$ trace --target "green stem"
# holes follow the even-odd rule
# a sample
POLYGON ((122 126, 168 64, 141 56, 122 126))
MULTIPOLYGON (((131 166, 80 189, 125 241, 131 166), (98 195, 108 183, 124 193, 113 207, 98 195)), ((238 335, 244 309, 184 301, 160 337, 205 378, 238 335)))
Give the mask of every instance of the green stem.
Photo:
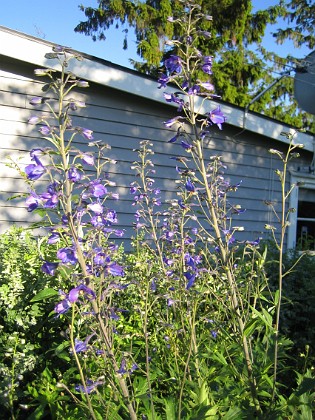
MULTIPOLYGON (((86 389, 86 383, 81 364, 75 349, 74 330, 75 309, 76 305, 72 305, 72 310, 71 325, 69 325, 70 333, 70 339, 72 351, 79 371, 80 377, 84 390, 87 390, 86 389)), ((91 416, 93 420, 97 420, 97 418, 94 412, 89 395, 86 391, 83 391, 82 394, 84 394, 87 400, 88 408, 91 416)))

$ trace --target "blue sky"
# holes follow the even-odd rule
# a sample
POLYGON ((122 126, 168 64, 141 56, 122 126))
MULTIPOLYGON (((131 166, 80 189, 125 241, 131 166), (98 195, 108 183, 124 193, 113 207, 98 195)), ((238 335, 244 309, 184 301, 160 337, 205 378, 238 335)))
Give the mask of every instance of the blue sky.
MULTIPOLYGON (((79 22, 85 20, 85 16, 78 6, 81 3, 86 6, 96 6, 98 0, 2 0, 0 16, 0 25, 8 27, 52 42, 71 47, 75 49, 113 62, 130 68, 129 58, 137 59, 132 33, 128 38, 129 46, 127 52, 122 49, 123 34, 121 29, 112 29, 106 33, 107 38, 105 42, 101 41, 93 42, 91 38, 81 34, 74 33, 73 29, 79 22)), ((289 53, 294 56, 303 58, 311 51, 305 50, 294 49, 292 42, 278 47, 270 33, 272 28, 268 27, 264 42, 267 48, 281 55, 285 56, 289 53)), ((277 3, 277 0, 253 0, 254 8, 263 9, 273 4, 277 3)))

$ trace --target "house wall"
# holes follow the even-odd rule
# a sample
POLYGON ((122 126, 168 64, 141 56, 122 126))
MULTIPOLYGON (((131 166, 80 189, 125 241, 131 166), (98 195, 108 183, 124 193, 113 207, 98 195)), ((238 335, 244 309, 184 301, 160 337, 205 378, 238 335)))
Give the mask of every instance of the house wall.
MULTIPOLYGON (((150 140, 154 145, 155 155, 151 158, 155 162, 156 176, 156 185, 161 188, 163 196, 167 199, 175 197, 177 175, 174 161, 170 157, 176 155, 183 155, 183 150, 179 144, 171 144, 167 141, 173 136, 172 132, 164 127, 162 122, 176 115, 176 110, 172 107, 120 91, 92 83, 90 88, 80 90, 79 96, 88 106, 73 115, 73 124, 94 130, 94 140, 101 140, 111 145, 108 157, 117 160, 117 164, 108 166, 109 177, 117 186, 111 190, 120 194, 120 201, 110 203, 119 213, 119 227, 126 230, 124 242, 128 241, 133 233, 132 227, 136 207, 132 205, 132 197, 129 192, 129 183, 135 180, 131 167, 138 155, 132 150, 139 147, 139 141, 150 140)), ((29 151, 34 148, 47 146, 41 138, 37 127, 27 123, 29 117, 39 112, 28 103, 32 97, 42 95, 43 80, 33 77, 34 66, 0 56, 0 232, 6 231, 12 224, 29 226, 31 222, 37 220, 35 215, 27 212, 24 202, 26 198, 20 197, 7 201, 10 197, 26 193, 29 189, 16 169, 7 166, 10 159, 22 168, 30 162, 29 151)), ((227 167, 225 176, 234 183, 242 182, 241 186, 231 198, 232 203, 241 204, 247 211, 235 219, 235 225, 244 225, 245 231, 238 238, 251 240, 265 235, 264 224, 277 222, 271 210, 264 202, 273 201, 279 210, 280 185, 274 171, 279 166, 275 156, 268 152, 269 148, 279 148, 282 144, 264 136, 235 128, 225 123, 223 131, 213 128, 213 137, 207 143, 207 156, 219 154, 227 167)), ((77 135, 75 146, 84 151, 88 151, 87 140, 77 135)), ((306 153, 298 165, 310 163, 311 156, 306 153)), ((36 184, 41 185, 45 181, 39 180, 36 184)))

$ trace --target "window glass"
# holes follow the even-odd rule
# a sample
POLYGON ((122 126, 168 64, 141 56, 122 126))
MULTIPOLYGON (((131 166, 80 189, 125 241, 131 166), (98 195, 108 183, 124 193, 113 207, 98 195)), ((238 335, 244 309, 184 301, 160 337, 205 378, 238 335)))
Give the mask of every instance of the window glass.
POLYGON ((315 190, 311 189, 299 188, 298 201, 297 222, 296 243, 298 248, 304 250, 315 250, 315 190))

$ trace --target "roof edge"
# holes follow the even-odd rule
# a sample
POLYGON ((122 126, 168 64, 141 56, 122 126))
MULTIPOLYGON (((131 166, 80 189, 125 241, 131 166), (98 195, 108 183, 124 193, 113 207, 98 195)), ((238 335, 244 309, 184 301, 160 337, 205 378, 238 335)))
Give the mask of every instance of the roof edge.
MULTIPOLYGON (((78 77, 99 84, 131 94, 165 104, 165 101, 160 89, 157 88, 157 81, 153 78, 133 70, 70 48, 70 50, 78 53, 84 57, 84 62, 80 61, 72 61, 68 69, 78 77)), ((299 131, 293 127, 252 111, 245 114, 245 109, 222 101, 211 100, 212 108, 220 106, 223 112, 227 117, 227 123, 240 129, 239 135, 244 131, 250 131, 275 140, 285 143, 289 142, 288 138, 282 135, 282 132, 294 134, 296 142, 304 144, 304 150, 314 152, 314 137, 311 133, 307 133, 299 131)), ((45 58, 45 54, 50 51, 52 47, 59 44, 44 40, 0 25, 0 53, 13 59, 30 63, 36 66, 54 68, 59 68, 57 61, 45 58)), ((210 111, 207 100, 207 109, 203 106, 200 111, 204 113, 210 111)), ((175 91, 175 88, 169 87, 168 91, 175 91)))

